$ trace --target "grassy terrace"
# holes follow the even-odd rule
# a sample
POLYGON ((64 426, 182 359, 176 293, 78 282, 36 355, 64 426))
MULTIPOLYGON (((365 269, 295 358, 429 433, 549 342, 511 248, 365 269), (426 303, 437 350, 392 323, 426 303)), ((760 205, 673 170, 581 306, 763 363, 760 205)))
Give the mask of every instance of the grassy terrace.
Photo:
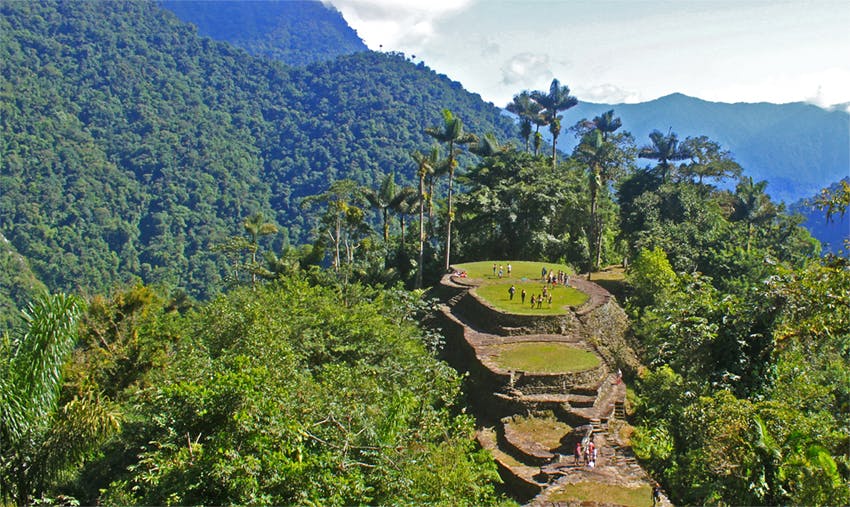
POLYGON ((541 444, 549 450, 555 450, 561 447, 561 439, 573 429, 570 426, 560 421, 550 412, 544 416, 540 417, 528 416, 515 416, 510 423, 515 430, 541 444))
POLYGON ((539 373, 565 373, 582 371, 597 367, 600 363, 600 359, 595 354, 563 343, 520 342, 499 345, 493 360, 501 369, 539 373))
POLYGON ((545 499, 550 503, 563 502, 576 502, 593 501, 593 502, 636 507, 650 507, 652 503, 652 489, 647 485, 633 488, 622 486, 585 482, 566 485, 556 493, 549 496, 545 499))
POLYGON ((573 288, 559 285, 549 288, 552 298, 551 306, 546 300, 539 308, 532 308, 530 302, 532 296, 540 295, 544 284, 541 278, 541 272, 544 267, 549 271, 562 271, 573 274, 571 268, 565 265, 526 261, 500 261, 496 260, 455 265, 456 269, 466 271, 467 277, 479 285, 475 290, 476 294, 494 307, 504 312, 526 315, 557 315, 566 313, 568 307, 578 307, 588 299, 587 295, 573 288), (509 296, 509 289, 512 284, 516 290, 513 300, 509 296), (502 278, 498 276, 498 270, 500 266, 504 268, 502 278), (523 304, 521 293, 524 289, 527 295, 523 304), (509 276, 506 269, 509 263, 513 268, 509 276), (494 261, 497 266, 497 273, 493 274, 494 261))

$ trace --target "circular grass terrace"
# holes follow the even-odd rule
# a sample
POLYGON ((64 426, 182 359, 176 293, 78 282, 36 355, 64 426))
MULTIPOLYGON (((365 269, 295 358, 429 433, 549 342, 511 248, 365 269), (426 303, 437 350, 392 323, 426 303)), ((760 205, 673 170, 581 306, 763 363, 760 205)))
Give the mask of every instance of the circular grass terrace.
POLYGON ((583 371, 598 367, 601 362, 597 355, 564 343, 554 342, 517 342, 493 346, 492 360, 499 368, 509 371, 523 371, 533 373, 571 373, 583 371))
POLYGON ((561 264, 555 264, 527 261, 491 261, 456 264, 455 269, 465 271, 469 280, 478 286, 473 290, 483 300, 500 311, 523 315, 561 315, 566 313, 569 308, 579 307, 589 299, 588 295, 574 288, 561 285, 547 286, 552 298, 552 304, 545 301, 538 307, 531 308, 531 297, 540 295, 545 284, 542 280, 542 270, 545 266, 547 271, 563 271, 574 276, 571 267, 561 264), (513 298, 510 298, 509 289, 513 285, 516 289, 513 298), (499 267, 504 268, 502 278, 498 276, 499 267), (524 303, 521 296, 523 289, 527 294, 524 303), (507 273, 507 264, 512 266, 511 275, 507 273), (497 268, 495 276, 492 269, 495 262, 497 268))

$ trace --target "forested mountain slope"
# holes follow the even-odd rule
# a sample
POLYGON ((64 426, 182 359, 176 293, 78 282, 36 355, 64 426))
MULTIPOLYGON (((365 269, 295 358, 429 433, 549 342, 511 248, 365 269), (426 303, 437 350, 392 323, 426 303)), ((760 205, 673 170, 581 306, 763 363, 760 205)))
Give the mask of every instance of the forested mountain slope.
POLYGON ((138 278, 145 282, 184 286, 194 295, 205 296, 220 286, 225 260, 215 247, 230 236, 243 233, 241 222, 258 210, 289 230, 276 236, 278 247, 283 241, 304 242, 310 240, 311 217, 302 216, 300 198, 327 188, 329 178, 348 177, 370 185, 392 170, 410 182, 414 168, 408 152, 432 145, 422 128, 440 123, 443 107, 464 118, 472 131, 497 131, 502 139, 515 127, 498 110, 422 65, 414 65, 400 55, 366 52, 296 70, 197 35, 196 30, 150 2, 55 2, 0 3, 0 93, 2 152, 0 173, 0 229, 49 289, 103 289, 138 278))
POLYGON ((33 274, 25 258, 18 253, 7 239, 0 232, 0 334, 5 329, 9 329, 21 323, 19 308, 23 306, 22 302, 30 301, 39 292, 45 288, 33 274))
POLYGON ((277 59, 293 66, 300 66, 320 61, 331 60, 340 56, 369 50, 353 30, 349 27, 339 12, 329 8, 317 1, 298 0, 270 1, 167 0, 160 2, 162 6, 172 11, 181 19, 197 26, 200 33, 214 39, 226 41, 245 49, 251 54, 277 59))

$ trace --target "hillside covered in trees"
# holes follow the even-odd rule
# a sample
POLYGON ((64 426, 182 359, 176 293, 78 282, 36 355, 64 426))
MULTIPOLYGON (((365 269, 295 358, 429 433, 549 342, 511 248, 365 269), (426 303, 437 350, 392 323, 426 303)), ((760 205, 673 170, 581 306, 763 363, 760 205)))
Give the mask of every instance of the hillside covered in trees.
POLYGON ((194 24, 202 35, 228 42, 256 56, 263 56, 281 61, 292 66, 300 66, 368 50, 355 31, 348 26, 340 13, 317 1, 309 0, 267 1, 216 1, 171 0, 159 2, 163 7, 173 12, 182 20, 194 24))
POLYGON ((285 228, 273 248, 310 241, 314 218, 302 212, 301 198, 325 190, 329 179, 346 177, 371 186, 391 172, 412 183, 415 169, 408 152, 431 145, 423 129, 440 121, 441 110, 447 107, 468 119, 470 128, 507 138, 514 126, 500 111, 423 66, 410 63, 399 55, 365 52, 295 70, 199 36, 194 30, 151 2, 4 2, 0 7, 3 153, 1 170, 0 228, 17 251, 29 260, 33 273, 51 289, 104 289, 133 279, 182 286, 195 296, 205 297, 221 287, 226 259, 215 247, 241 231, 240 221, 258 211, 285 228))

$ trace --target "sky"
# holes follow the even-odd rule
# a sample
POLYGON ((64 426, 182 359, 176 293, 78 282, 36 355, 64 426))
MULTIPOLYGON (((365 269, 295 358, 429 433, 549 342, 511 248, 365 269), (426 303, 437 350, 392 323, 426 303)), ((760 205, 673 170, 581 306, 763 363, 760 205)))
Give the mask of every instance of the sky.
POLYGON ((584 102, 640 103, 676 92, 715 102, 809 102, 825 107, 840 104, 850 112, 850 0, 777 1, 771 0, 600 0, 594 1, 538 0, 322 0, 338 9, 371 50, 399 52, 462 84, 468 90, 502 108, 522 90, 547 90, 553 78, 570 87, 571 93, 584 102))

